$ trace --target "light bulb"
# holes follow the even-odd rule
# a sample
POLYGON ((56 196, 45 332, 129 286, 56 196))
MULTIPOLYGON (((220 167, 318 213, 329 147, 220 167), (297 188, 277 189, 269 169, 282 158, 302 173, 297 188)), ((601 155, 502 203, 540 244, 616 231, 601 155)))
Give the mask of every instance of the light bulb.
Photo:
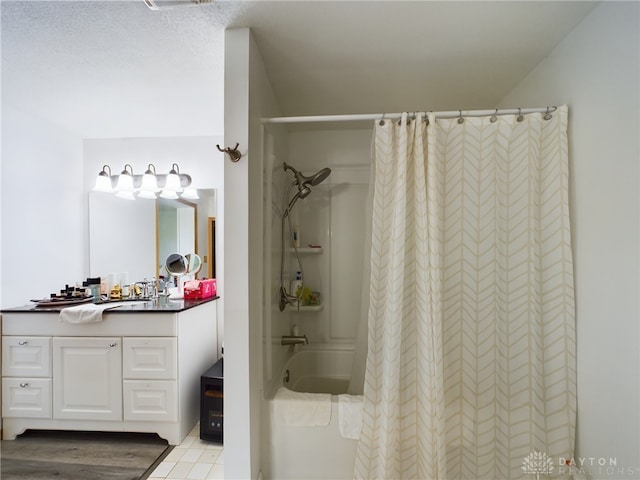
POLYGON ((132 167, 128 164, 126 164, 118 179, 115 189, 116 192, 127 192, 134 193, 133 174, 132 167), (127 170, 128 166, 131 171, 127 170))
POLYGON ((137 195, 139 198, 152 199, 156 199, 158 195, 154 192, 141 189, 138 193, 137 195))
POLYGON ((107 192, 111 193, 113 190, 110 177, 102 174, 105 172, 101 172, 96 179, 95 185, 93 189, 95 191, 107 192))
POLYGON ((155 193, 159 191, 157 183, 157 179, 155 173, 155 168, 153 164, 149 164, 148 168, 143 176, 140 188, 140 192, 138 196, 144 198, 156 198, 155 193))
POLYGON ((192 188, 185 188, 183 192, 180 196, 181 198, 188 199, 196 200, 200 198, 196 189, 192 188))
POLYGON ((104 165, 102 169, 97 176, 95 185, 93 189, 95 191, 109 192, 109 193, 113 192, 113 189, 111 181, 111 170, 108 165, 104 165), (107 168, 110 171, 107 174, 107 168))
POLYGON ((167 199, 177 199, 179 198, 176 192, 171 190, 166 190, 166 189, 161 192, 160 197, 167 199))
POLYGON ((176 174, 169 173, 167 176, 166 183, 164 189, 169 190, 176 192, 182 191, 182 189, 180 185, 180 180, 178 175, 176 174))
POLYGON ((182 188, 179 175, 179 169, 178 165, 174 163, 171 170, 167 176, 166 182, 163 189, 176 192, 182 192, 183 188, 182 188))

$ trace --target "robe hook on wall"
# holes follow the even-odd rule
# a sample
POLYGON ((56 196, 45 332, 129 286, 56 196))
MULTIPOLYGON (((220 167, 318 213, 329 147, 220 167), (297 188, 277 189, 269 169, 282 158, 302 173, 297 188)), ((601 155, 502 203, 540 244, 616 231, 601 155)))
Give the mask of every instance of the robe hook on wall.
POLYGON ((216 145, 219 151, 223 152, 228 154, 232 162, 238 162, 242 155, 240 151, 238 150, 239 144, 240 143, 236 143, 235 147, 232 148, 228 147, 224 148, 224 149, 220 147, 220 144, 216 145))

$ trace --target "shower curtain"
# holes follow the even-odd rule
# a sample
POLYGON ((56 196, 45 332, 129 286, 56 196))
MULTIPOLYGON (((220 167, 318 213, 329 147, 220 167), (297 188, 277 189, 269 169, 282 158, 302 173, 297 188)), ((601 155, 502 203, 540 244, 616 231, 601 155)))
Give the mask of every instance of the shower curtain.
POLYGON ((497 479, 536 478, 540 473, 551 479, 567 473, 557 460, 573 456, 576 411, 574 298, 568 200, 567 106, 562 106, 547 119, 537 114, 438 119, 432 114, 403 115, 401 120, 376 122, 374 145, 375 167, 372 228, 368 347, 364 391, 364 421, 353 474, 356 479, 497 479))

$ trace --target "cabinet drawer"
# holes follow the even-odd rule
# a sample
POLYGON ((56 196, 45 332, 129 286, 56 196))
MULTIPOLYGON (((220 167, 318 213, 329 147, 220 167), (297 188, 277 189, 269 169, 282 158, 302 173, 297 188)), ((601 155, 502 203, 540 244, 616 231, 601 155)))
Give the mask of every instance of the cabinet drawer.
POLYGON ((124 404, 124 420, 149 421, 177 421, 177 389, 176 382, 172 381, 155 380, 145 381, 124 380, 123 384, 124 404))
POLYGON ((158 337, 156 338, 123 338, 123 379, 177 379, 177 342, 175 337, 158 337))
POLYGON ((2 381, 2 417, 9 417, 32 418, 51 418, 51 406, 52 402, 51 391, 51 379, 37 378, 4 378, 2 381))
POLYGON ((51 377, 51 337, 35 337, 7 336, 2 338, 2 375, 13 377, 51 377))

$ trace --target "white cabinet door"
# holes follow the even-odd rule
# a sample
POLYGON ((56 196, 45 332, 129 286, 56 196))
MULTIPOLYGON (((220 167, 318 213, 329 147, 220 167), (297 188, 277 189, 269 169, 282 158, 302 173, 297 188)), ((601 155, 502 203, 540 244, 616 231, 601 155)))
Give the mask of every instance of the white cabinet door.
POLYGON ((2 338, 2 375, 6 377, 51 377, 51 337, 6 336, 2 338))
POLYGON ((2 383, 2 417, 35 418, 51 418, 51 379, 47 378, 3 378, 2 383))
POLYGON ((122 420, 122 380, 121 339, 105 337, 97 338, 83 337, 53 337, 53 418, 67 419, 122 420))
POLYGON ((177 379, 177 341, 175 337, 162 337, 152 338, 133 337, 129 338, 123 338, 123 379, 177 379))

